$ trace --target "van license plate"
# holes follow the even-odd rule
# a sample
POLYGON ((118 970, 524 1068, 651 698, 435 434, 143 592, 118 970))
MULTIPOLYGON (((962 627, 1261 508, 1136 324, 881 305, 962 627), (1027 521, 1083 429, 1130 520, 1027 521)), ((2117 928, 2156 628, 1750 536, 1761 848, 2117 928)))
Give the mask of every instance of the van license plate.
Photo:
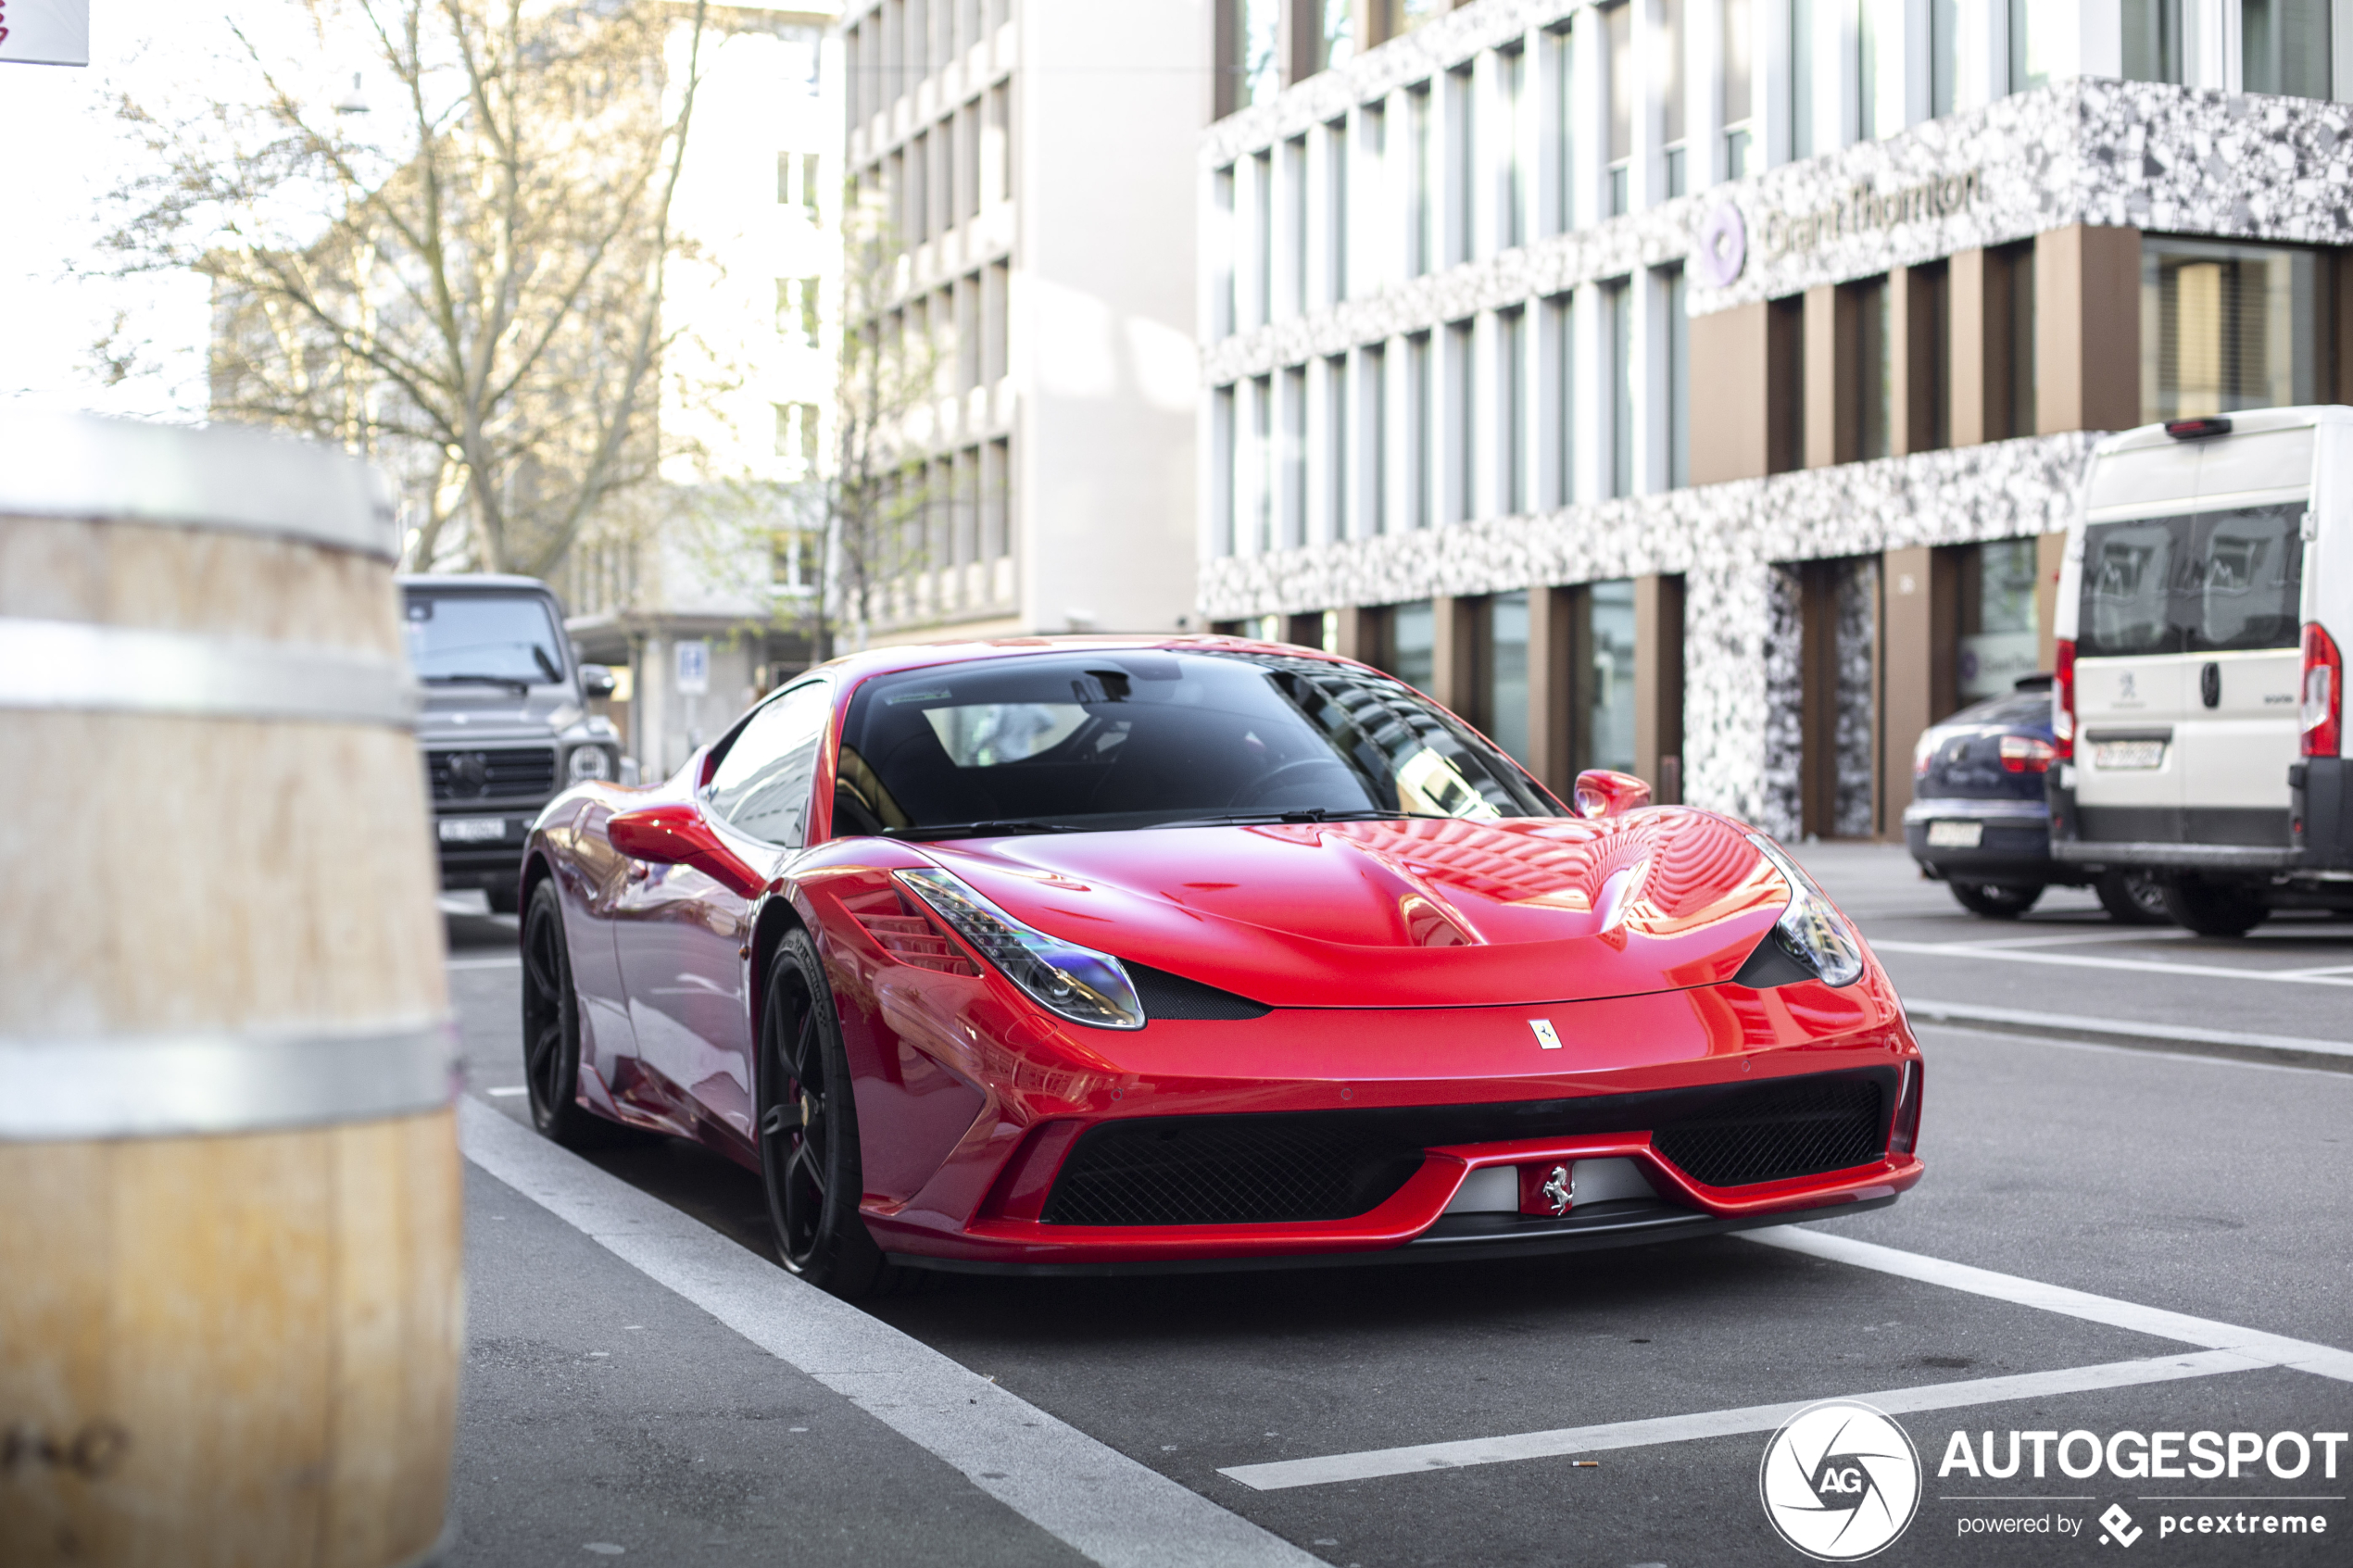
POLYGON ((2099 742, 2094 748, 2095 765, 2105 771, 2152 770, 2162 766, 2166 744, 2159 739, 2099 742))
POLYGON ((1981 845, 1983 823, 1972 821, 1934 821, 1928 825, 1927 841, 1931 847, 1958 848, 1975 848, 1981 845))
POLYGON ((442 843, 484 843, 503 841, 507 835, 507 823, 504 818, 473 817, 445 819, 438 823, 438 836, 442 843))

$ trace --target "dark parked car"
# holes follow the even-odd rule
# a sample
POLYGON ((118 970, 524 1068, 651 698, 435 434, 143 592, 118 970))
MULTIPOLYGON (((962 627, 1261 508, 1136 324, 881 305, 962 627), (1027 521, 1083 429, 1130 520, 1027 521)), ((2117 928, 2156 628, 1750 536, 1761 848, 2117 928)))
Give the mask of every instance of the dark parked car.
POLYGON ((2159 885, 2148 872, 2070 865, 2051 859, 2045 774, 2058 756, 2051 723, 2050 674, 2020 679, 2013 692, 1979 702, 1924 732, 1916 746, 1914 800, 1903 815, 1906 847, 1930 876, 1945 882, 1959 903, 1982 918, 2014 919, 2033 906, 2047 884, 2090 885, 2111 918, 2129 923, 2169 923, 2159 885))

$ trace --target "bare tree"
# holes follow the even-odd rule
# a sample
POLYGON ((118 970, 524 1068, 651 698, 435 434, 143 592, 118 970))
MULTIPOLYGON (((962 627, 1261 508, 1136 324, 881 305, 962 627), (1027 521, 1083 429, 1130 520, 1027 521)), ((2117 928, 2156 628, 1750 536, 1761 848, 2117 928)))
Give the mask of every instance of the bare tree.
POLYGON ((213 410, 218 417, 291 427, 385 458, 408 488, 415 562, 447 557, 458 522, 459 557, 483 569, 551 575, 600 508, 655 476, 664 452, 659 416, 665 280, 686 251, 671 214, 688 141, 704 43, 707 2, 562 7, 503 0, 299 0, 317 40, 359 37, 394 91, 370 103, 321 104, 310 93, 312 62, 271 56, 248 31, 236 31, 251 92, 170 114, 126 101, 121 109, 151 144, 150 170, 125 186, 112 240, 122 272, 193 268, 214 285, 213 410))

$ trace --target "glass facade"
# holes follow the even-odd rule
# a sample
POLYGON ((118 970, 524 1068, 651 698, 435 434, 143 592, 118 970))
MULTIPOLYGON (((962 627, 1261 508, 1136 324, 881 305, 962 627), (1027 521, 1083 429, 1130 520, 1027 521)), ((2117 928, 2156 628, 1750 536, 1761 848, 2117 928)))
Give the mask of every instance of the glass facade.
POLYGON ((1960 565, 1959 637, 1956 671, 1957 694, 1964 704, 2011 691, 2019 678, 2035 673, 2040 667, 2036 596, 2037 546, 2032 537, 1992 542, 1967 548, 1960 565))
POLYGON ((2142 246, 2142 397, 2144 420, 2150 420, 2317 402, 2325 311, 2315 254, 2311 251, 2150 236, 2142 246))
POLYGON ((1596 582, 1586 590, 1586 638, 1591 656, 1579 671, 1585 746, 1580 766, 1634 772, 1636 764, 1635 667, 1636 623, 1634 584, 1629 580, 1596 582))
POLYGON ((1483 728, 1491 739, 1525 766, 1529 763, 1529 595, 1524 590, 1492 596, 1488 602, 1488 652, 1483 728))

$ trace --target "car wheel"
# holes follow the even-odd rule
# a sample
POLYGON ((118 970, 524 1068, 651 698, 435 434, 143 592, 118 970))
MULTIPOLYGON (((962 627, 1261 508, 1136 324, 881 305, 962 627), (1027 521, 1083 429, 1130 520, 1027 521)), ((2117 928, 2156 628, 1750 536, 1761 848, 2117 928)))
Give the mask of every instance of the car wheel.
POLYGON ((2166 904, 2163 883, 2156 873, 2144 870, 2111 870, 2101 873, 2093 885, 2101 906, 2112 920, 2124 924, 2171 924, 2174 920, 2166 904))
POLYGON ((859 1212, 863 1173, 856 1110, 834 1001, 813 943, 804 931, 793 930, 781 942, 769 969, 760 1027, 757 1130, 761 1175, 778 1254, 786 1269, 836 1295, 849 1298, 895 1292, 915 1282, 918 1273, 895 1264, 876 1247, 859 1212))
POLYGON ((2261 889, 2250 884, 2213 879, 2196 873, 2182 873, 2167 879, 2162 886, 2167 910, 2179 924, 2199 935, 2233 937, 2243 935, 2268 918, 2271 909, 2261 889))
POLYGON ((581 1040, 578 1004, 570 966, 560 896, 555 882, 547 879, 535 887, 522 932, 522 1023, 527 1093, 534 1126, 552 1141, 575 1148, 605 1146, 633 1137, 633 1132, 597 1114, 577 1103, 581 1040))
POLYGON ((485 890, 485 897, 489 909, 495 914, 516 914, 522 908, 519 889, 508 886, 497 886, 485 890))
POLYGON ((1976 884, 1954 881, 1947 884, 1957 901, 1972 913, 1982 918, 2008 920, 2019 918, 2034 905, 2044 889, 2041 884, 1976 884))

